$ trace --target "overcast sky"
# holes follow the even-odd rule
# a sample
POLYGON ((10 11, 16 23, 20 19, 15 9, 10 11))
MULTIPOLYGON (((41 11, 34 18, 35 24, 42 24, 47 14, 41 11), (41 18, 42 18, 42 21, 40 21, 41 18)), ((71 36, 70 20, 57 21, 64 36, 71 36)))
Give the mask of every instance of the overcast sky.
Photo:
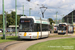
MULTIPOLYGON (((23 3, 24 5, 24 14, 28 16, 29 14, 29 8, 32 8, 31 12, 31 16, 33 16, 42 17, 40 8, 42 5, 43 4, 46 8, 47 6, 47 8, 44 15, 45 18, 50 18, 55 19, 56 17, 56 12, 58 12, 57 15, 58 19, 62 19, 63 15, 65 16, 66 15, 75 9, 75 0, 31 0, 31 2, 29 2, 25 0, 17 0, 17 14, 23 14, 23 3), (38 5, 37 6, 37 4, 38 4, 38 5)), ((5 10, 6 11, 9 13, 12 12, 9 10, 15 11, 15 0, 4 0, 5 10)), ((2 14, 2 0, 0 0, 0 14, 2 14)))

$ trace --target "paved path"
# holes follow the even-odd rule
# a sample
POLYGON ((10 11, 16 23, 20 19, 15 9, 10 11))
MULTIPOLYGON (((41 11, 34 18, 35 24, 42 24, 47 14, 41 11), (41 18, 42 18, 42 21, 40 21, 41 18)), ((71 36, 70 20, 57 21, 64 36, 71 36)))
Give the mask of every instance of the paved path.
POLYGON ((11 41, 13 42, 9 42, 1 43, 0 46, 0 50, 4 50, 5 48, 6 47, 10 45, 22 42, 25 42, 23 41, 11 41))
POLYGON ((5 50, 26 50, 28 47, 37 43, 46 41, 51 40, 59 39, 68 38, 73 38, 71 37, 59 37, 61 38, 57 37, 55 38, 48 38, 36 40, 28 41, 23 41, 23 42, 11 45, 7 45, 9 46, 5 47, 5 50))

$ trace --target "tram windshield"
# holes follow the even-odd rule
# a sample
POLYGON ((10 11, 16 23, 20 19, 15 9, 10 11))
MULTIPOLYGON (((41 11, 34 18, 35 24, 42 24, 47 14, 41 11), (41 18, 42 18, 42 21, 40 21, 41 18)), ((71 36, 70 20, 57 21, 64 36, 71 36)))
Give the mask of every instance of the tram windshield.
POLYGON ((66 25, 62 24, 60 24, 58 28, 58 30, 66 30, 66 25))
POLYGON ((31 19, 20 19, 20 21, 19 32, 31 32, 33 29, 33 20, 31 19))

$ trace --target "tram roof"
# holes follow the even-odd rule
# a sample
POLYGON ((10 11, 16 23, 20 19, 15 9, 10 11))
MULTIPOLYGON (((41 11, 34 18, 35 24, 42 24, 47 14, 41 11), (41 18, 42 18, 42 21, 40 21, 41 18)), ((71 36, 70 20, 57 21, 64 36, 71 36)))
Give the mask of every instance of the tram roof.
MULTIPOLYGON (((22 16, 19 18, 33 18, 35 20, 40 20, 40 17, 34 16, 22 16)), ((48 21, 48 19, 42 18, 41 19, 41 20, 48 21)))
POLYGON ((41 20, 40 19, 40 17, 32 16, 22 16, 19 18, 33 18, 34 19, 34 23, 41 23, 41 22, 40 22, 42 20, 42 25, 43 24, 49 24, 49 23, 48 19, 42 18, 41 19, 41 20))
POLYGON ((58 23, 61 24, 66 24, 67 26, 67 23, 58 23))

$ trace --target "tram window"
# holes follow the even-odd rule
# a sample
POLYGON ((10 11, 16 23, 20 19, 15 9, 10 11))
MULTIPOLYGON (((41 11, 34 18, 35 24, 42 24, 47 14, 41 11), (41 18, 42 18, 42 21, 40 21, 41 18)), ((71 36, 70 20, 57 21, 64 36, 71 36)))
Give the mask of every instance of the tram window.
POLYGON ((65 27, 65 30, 67 30, 67 27, 65 27))
POLYGON ((22 29, 22 24, 20 24, 20 29, 22 29))
POLYGON ((48 31, 49 29, 49 25, 45 24, 42 24, 42 31, 48 31))
POLYGON ((33 19, 20 19, 20 24, 19 31, 22 32, 20 31, 25 32, 32 32, 34 27, 32 26, 34 26, 34 22, 33 19))
MULTIPOLYGON (((46 24, 42 24, 42 31, 49 31, 49 25, 46 24)), ((40 26, 40 24, 34 24, 34 32, 37 31, 41 31, 40 26)))
POLYGON ((40 32, 40 24, 34 24, 34 31, 38 32, 39 30, 40 32))

